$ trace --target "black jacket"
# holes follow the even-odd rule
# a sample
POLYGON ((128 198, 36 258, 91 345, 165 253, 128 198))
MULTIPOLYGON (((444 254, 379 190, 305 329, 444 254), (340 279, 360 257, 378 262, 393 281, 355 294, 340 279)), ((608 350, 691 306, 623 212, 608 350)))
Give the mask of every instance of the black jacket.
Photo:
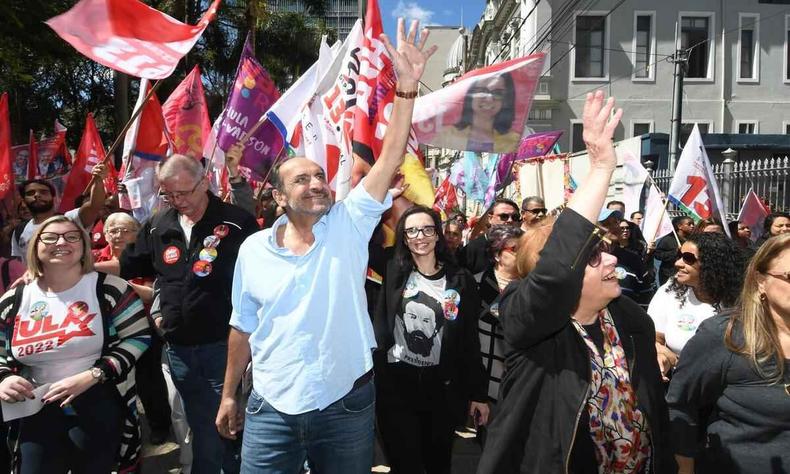
POLYGON ((232 309, 231 300, 231 289, 236 258, 241 244, 247 237, 259 229, 253 216, 239 207, 225 203, 215 196, 210 194, 208 206, 201 220, 194 225, 188 245, 184 240, 184 235, 175 208, 158 213, 143 226, 139 232, 135 243, 128 245, 120 258, 121 276, 125 279, 140 277, 155 277, 160 290, 161 311, 163 319, 161 328, 166 341, 183 345, 196 345, 226 340, 229 329, 228 324, 232 309), (200 258, 205 238, 214 234, 218 230, 227 230, 227 235, 221 238, 216 248, 216 259, 211 262, 212 270, 205 276, 198 276, 193 270, 193 266, 200 258))
MULTIPOLYGON (((572 324, 571 315, 579 300, 585 268, 592 248, 599 242, 598 228, 572 210, 566 209, 559 218, 534 270, 525 278, 508 286, 502 296, 499 311, 506 344, 507 366, 500 392, 500 399, 489 427, 487 444, 479 464, 478 473, 566 473, 576 431, 576 424, 588 395, 591 364, 585 343, 572 324)), ((652 472, 674 472, 674 462, 666 447, 668 416, 655 350, 655 331, 652 321, 640 307, 628 298, 621 297, 611 301, 608 308, 622 341, 639 406, 647 418, 651 430, 652 452, 652 472)))
POLYGON ((487 252, 488 242, 485 233, 468 242, 468 244, 459 250, 459 264, 463 267, 469 270, 473 275, 483 271, 490 265, 493 260, 487 252))
MULTIPOLYGON (((451 321, 446 319, 443 333, 439 369, 453 406, 451 412, 456 413, 459 418, 464 416, 469 401, 486 402, 487 379, 482 364, 478 331, 478 316, 480 309, 480 301, 473 276, 466 270, 447 261, 444 266, 447 289, 455 289, 460 295, 457 319, 451 321)), ((374 355, 374 364, 379 371, 383 364, 387 364, 387 353, 394 344, 395 317, 401 304, 404 288, 412 269, 403 269, 397 264, 395 259, 390 259, 387 265, 373 323, 378 347, 374 355)))

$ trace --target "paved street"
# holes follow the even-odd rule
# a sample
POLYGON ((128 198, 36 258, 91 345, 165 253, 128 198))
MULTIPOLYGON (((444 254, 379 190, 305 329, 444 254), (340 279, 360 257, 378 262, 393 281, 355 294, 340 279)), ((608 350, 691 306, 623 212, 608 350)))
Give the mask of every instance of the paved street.
MULTIPOLYGON (((180 472, 178 460, 179 447, 176 443, 170 441, 160 446, 145 445, 143 451, 143 458, 142 473, 147 474, 176 474, 180 472)), ((468 434, 457 437, 454 452, 452 470, 452 474, 473 474, 476 469, 480 453, 480 449, 474 437, 468 434)), ((377 464, 371 472, 382 473, 389 472, 389 468, 384 464, 383 456, 377 446, 376 460, 377 464)), ((146 438, 146 427, 144 427, 144 438, 146 438)))

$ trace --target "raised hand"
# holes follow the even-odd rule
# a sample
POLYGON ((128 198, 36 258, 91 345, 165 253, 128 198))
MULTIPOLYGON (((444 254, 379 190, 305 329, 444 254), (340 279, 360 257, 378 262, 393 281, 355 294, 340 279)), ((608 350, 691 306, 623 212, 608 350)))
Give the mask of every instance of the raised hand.
POLYGON ((612 169, 616 168, 617 160, 612 140, 614 132, 622 116, 622 109, 618 109, 613 116, 612 114, 615 104, 613 96, 604 102, 604 94, 599 90, 593 94, 588 92, 583 111, 583 137, 587 150, 591 167, 607 169, 612 169))
POLYGON ((425 51, 425 44, 430 32, 424 28, 420 33, 419 44, 416 40, 419 23, 416 19, 412 21, 408 35, 405 34, 404 18, 399 18, 397 28, 397 48, 392 45, 386 34, 379 36, 392 59, 400 87, 411 87, 415 89, 425 69, 427 61, 437 48, 436 44, 425 51))

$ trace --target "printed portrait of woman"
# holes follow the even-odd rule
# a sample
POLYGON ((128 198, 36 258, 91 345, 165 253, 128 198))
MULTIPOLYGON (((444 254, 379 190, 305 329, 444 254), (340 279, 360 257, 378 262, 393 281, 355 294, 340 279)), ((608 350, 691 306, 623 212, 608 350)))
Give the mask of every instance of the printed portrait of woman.
POLYGON ((504 73, 495 77, 484 78, 475 81, 466 93, 460 118, 452 127, 448 127, 444 131, 456 146, 463 150, 494 152, 498 153, 512 151, 516 148, 521 135, 520 130, 512 131, 515 114, 515 106, 516 100, 514 82, 510 73, 504 73))

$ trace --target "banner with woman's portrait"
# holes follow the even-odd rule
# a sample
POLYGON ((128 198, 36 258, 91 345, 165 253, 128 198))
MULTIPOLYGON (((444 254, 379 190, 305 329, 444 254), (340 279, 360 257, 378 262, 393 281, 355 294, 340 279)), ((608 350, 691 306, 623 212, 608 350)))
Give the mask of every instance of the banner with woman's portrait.
POLYGON ((543 66, 545 57, 543 52, 471 71, 452 84, 417 99, 413 117, 413 127, 419 142, 439 147, 469 151, 502 153, 515 151, 520 141, 543 66))

